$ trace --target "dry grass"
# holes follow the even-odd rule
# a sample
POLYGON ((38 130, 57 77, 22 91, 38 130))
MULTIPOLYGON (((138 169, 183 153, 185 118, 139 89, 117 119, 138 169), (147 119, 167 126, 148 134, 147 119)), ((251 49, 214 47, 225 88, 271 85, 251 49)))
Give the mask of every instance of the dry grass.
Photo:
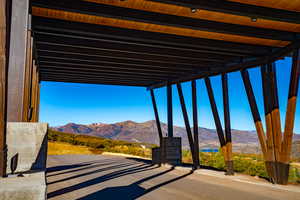
POLYGON ((101 152, 97 150, 84 146, 72 145, 67 143, 59 142, 48 142, 48 155, 58 155, 75 154, 101 154, 101 152))
POLYGON ((290 165, 300 169, 300 163, 298 163, 294 162, 296 163, 291 163, 290 165))

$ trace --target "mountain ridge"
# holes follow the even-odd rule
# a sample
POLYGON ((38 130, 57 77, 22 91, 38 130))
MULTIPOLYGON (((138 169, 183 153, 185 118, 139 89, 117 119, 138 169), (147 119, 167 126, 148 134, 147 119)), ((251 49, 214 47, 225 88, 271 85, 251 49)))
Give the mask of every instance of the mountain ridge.
MULTIPOLYGON (((158 135, 155 120, 151 120, 144 122, 139 123, 129 120, 110 124, 102 123, 83 124, 69 123, 65 125, 61 126, 52 127, 53 130, 64 132, 79 134, 83 134, 119 140, 123 140, 131 142, 140 142, 154 144, 159 144, 158 135)), ((248 131, 232 129, 233 150, 237 152, 246 153, 257 153, 260 151, 256 131, 248 131)), ((199 127, 199 142, 200 148, 218 148, 219 144, 218 137, 215 129, 211 129, 199 127)), ((185 128, 178 126, 174 126, 174 137, 182 137, 182 142, 183 148, 188 148, 188 141, 185 128)), ((166 136, 167 130, 167 124, 161 123, 162 130, 164 136, 166 136)), ((295 134, 294 140, 300 140, 300 135, 295 134)))

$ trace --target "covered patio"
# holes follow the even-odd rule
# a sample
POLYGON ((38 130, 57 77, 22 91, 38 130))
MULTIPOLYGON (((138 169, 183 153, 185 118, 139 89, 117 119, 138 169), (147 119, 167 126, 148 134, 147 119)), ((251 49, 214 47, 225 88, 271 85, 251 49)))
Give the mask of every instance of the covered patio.
POLYGON ((300 2, 285 0, 254 1, 242 0, 221 0, 207 1, 185 0, 21 0, 0 0, 0 57, 0 171, 1 176, 6 177, 7 159, 6 130, 7 122, 27 122, 31 123, 39 121, 39 105, 40 81, 47 81, 134 86, 147 88, 151 94, 160 142, 160 148, 155 151, 157 163, 181 164, 181 141, 173 135, 172 85, 176 85, 179 96, 190 147, 193 157, 193 169, 199 168, 198 116, 197 111, 197 79, 204 79, 209 98, 221 149, 224 155, 228 175, 233 175, 232 149, 228 83, 227 73, 240 71, 242 77, 265 162, 267 171, 271 181, 278 184, 287 184, 300 73, 300 2), (281 128, 275 62, 287 56, 292 57, 292 67, 289 85, 289 91, 285 125, 281 128), (261 71, 266 128, 262 124, 262 120, 247 69, 259 67, 261 71), (166 87, 168 106, 168 137, 163 137, 155 97, 155 88, 166 87), (222 126, 211 83, 210 76, 222 75, 224 115, 225 127, 222 126), (192 128, 188 115, 182 90, 181 83, 191 81, 193 111, 192 128))

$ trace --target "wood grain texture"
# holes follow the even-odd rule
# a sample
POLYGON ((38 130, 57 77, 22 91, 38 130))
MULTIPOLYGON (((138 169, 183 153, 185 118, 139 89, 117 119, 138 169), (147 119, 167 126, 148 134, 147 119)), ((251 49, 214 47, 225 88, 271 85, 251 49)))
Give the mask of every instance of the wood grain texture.
POLYGON ((293 57, 293 61, 291 73, 289 91, 287 108, 286 113, 285 123, 284 134, 281 148, 282 154, 282 162, 287 163, 289 164, 292 145, 293 132, 294 128, 295 118, 296 106, 298 93, 300 74, 300 49, 299 49, 294 52, 293 57))
POLYGON ((8 84, 8 99, 7 104, 8 110, 8 122, 22 122, 24 119, 23 109, 24 105, 25 76, 26 70, 26 54, 27 34, 28 20, 29 0, 14 0, 12 4, 12 15, 11 30, 10 53, 9 57, 8 84))
POLYGON ((30 120, 32 122, 37 122, 37 116, 38 110, 37 112, 38 100, 38 88, 39 84, 38 81, 38 74, 37 67, 35 63, 35 61, 33 61, 33 65, 32 82, 31 100, 32 116, 30 120))
POLYGON ((145 31, 156 32, 186 36, 218 40, 236 42, 250 44, 254 44, 261 45, 282 47, 288 45, 290 42, 276 40, 266 39, 244 36, 234 35, 219 33, 205 31, 193 30, 186 28, 180 28, 176 27, 145 23, 141 22, 137 22, 126 20, 95 16, 64 11, 55 10, 46 8, 32 7, 32 14, 35 16, 45 17, 49 18, 60 19, 71 21, 78 22, 103 25, 115 27, 125 28, 145 31))
POLYGON ((229 1, 242 3, 254 5, 259 6, 274 8, 288 10, 292 11, 296 11, 300 12, 300 0, 263 0, 229 0, 229 1))
MULTIPOLYGON (((267 28, 271 29, 291 31, 296 32, 300 32, 300 24, 296 24, 284 22, 273 21, 271 20, 260 19, 253 23, 249 17, 233 15, 219 12, 215 12, 206 10, 200 10, 196 13, 192 13, 190 8, 175 5, 159 3, 160 2, 153 2, 145 0, 118 1, 112 0, 85 0, 87 1, 97 3, 117 6, 154 12, 174 15, 206 20, 226 23, 251 26, 262 28, 267 28)), ((297 10, 297 6, 300 13, 300 2, 291 2, 292 6, 287 8, 293 8, 297 10)), ((270 6, 271 2, 267 2, 269 3, 264 5, 270 6)), ((286 2, 285 0, 285 4, 289 4, 286 2)), ((239 3, 244 3, 243 1, 239 3)))
POLYGON ((6 174, 6 148, 7 150, 6 143, 6 124, 7 120, 6 115, 7 115, 6 108, 7 86, 7 33, 7 12, 6 8, 7 8, 6 0, 0 0, 0 177, 4 177, 6 174))

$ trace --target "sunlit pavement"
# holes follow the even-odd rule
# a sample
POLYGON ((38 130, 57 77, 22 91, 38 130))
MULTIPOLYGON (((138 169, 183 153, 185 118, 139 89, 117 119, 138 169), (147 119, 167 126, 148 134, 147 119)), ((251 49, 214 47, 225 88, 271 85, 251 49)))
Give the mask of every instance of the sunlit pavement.
POLYGON ((160 199, 176 199, 221 200, 225 199, 236 200, 256 200, 260 199, 265 200, 274 199, 295 200, 300 199, 300 187, 292 186, 277 186, 261 181, 255 181, 253 177, 245 178, 239 175, 232 177, 225 177, 222 172, 216 172, 209 170, 202 170, 192 173, 185 168, 172 168, 153 166, 150 162, 114 156, 92 155, 66 155, 64 156, 48 156, 48 171, 47 175, 48 193, 48 199, 52 200, 56 199, 60 200, 65 199, 70 200, 81 199, 79 200, 96 199, 112 200, 119 199, 125 200, 132 199, 151 199, 155 200, 160 199))

